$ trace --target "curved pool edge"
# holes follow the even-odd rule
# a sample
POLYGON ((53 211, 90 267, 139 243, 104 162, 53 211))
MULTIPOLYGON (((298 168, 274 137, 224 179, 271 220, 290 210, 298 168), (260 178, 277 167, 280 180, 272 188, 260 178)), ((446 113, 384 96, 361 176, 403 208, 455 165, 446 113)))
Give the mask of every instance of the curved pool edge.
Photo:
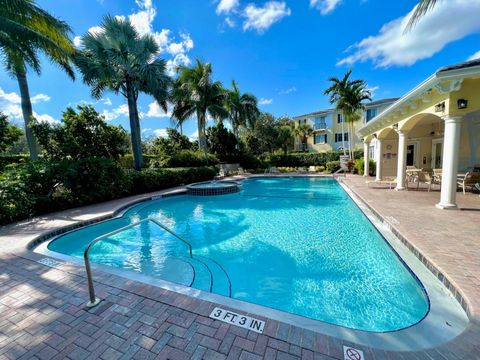
MULTIPOLYGON (((371 210, 344 184, 340 183, 344 189, 384 237, 394 250, 413 272, 424 286, 430 300, 430 310, 424 319, 408 328, 391 332, 379 333, 351 329, 315 320, 254 304, 213 294, 171 283, 155 278, 101 265, 95 265, 95 269, 139 281, 200 299, 216 303, 246 312, 286 323, 295 326, 374 348, 395 351, 412 351, 435 347, 451 340, 462 333, 468 326, 469 320, 458 301, 422 263, 415 256, 371 210), (424 338, 427 333, 429 338, 424 338), (448 326, 447 322, 453 326, 448 326)), ((64 260, 83 266, 83 262, 71 257, 56 253, 46 249, 46 240, 52 241, 59 235, 93 223, 108 220, 120 216, 133 206, 141 202, 158 198, 146 197, 146 198, 130 202, 118 209, 110 216, 92 220, 73 229, 66 229, 43 240, 43 245, 34 249, 37 253, 43 246, 46 251, 39 252, 45 255, 64 260)), ((37 241, 34 246, 38 245, 37 241)))

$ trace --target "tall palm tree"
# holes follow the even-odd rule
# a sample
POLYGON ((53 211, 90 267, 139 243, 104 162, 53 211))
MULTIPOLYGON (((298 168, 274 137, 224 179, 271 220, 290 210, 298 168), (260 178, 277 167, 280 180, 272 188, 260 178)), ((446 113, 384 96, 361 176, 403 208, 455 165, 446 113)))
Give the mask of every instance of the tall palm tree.
POLYGON ((203 63, 197 59, 193 67, 180 66, 178 69, 178 76, 174 83, 171 98, 173 105, 172 117, 179 125, 196 114, 197 122, 199 149, 203 151, 207 156, 207 147, 205 131, 206 129, 207 115, 218 120, 222 120, 228 117, 228 112, 224 106, 226 98, 226 92, 221 83, 212 79, 212 67, 210 63, 203 63))
POLYGON ((405 30, 407 32, 411 30, 420 20, 421 18, 425 16, 425 14, 431 10, 437 5, 438 1, 439 0, 419 0, 419 2, 410 18, 405 30))
MULTIPOLYGON (((371 100, 371 93, 366 88, 367 86, 365 80, 350 80, 350 76, 353 70, 349 70, 345 74, 343 78, 339 79, 335 77, 330 78, 329 80, 332 84, 329 88, 325 90, 324 94, 330 96, 329 100, 331 104, 335 104, 338 110, 342 111, 344 118, 342 124, 342 130, 343 128, 343 122, 347 122, 349 129, 349 155, 352 159, 352 154, 353 126, 354 122, 360 119, 358 112, 364 108, 363 101, 367 100, 371 100)), ((345 153, 345 145, 344 147, 344 155, 345 153)))
POLYGON ((293 129, 293 134, 301 139, 302 143, 302 150, 307 152, 308 148, 308 137, 312 135, 314 131, 313 132, 313 128, 310 125, 306 124, 301 124, 293 129))
POLYGON ((89 32, 82 37, 82 50, 78 52, 75 61, 83 76, 84 82, 91 87, 92 97, 99 99, 107 89, 121 94, 126 98, 128 104, 134 166, 136 170, 141 170, 143 163, 140 124, 137 103, 138 97, 140 92, 152 95, 165 112, 167 111, 167 100, 172 79, 166 73, 166 64, 164 60, 157 58, 159 47, 152 35, 140 35, 128 20, 117 18, 108 15, 103 18, 100 31, 94 34, 89 32))
POLYGON ((26 137, 31 159, 35 160, 38 156, 38 150, 31 126, 33 118, 33 113, 27 78, 27 68, 32 69, 36 74, 41 74, 40 54, 46 55, 49 60, 58 65, 74 80, 74 72, 70 65, 70 59, 74 52, 74 47, 68 35, 72 32, 68 24, 56 18, 37 6, 33 0, 0 0, 0 50, 3 54, 3 62, 8 73, 17 80, 20 90, 22 113, 24 120, 26 137))
POLYGON ((226 103, 225 106, 229 113, 229 118, 233 131, 238 143, 239 137, 239 128, 242 126, 253 125, 260 113, 257 99, 252 93, 244 93, 242 94, 236 82, 232 80, 232 88, 227 91, 226 103))

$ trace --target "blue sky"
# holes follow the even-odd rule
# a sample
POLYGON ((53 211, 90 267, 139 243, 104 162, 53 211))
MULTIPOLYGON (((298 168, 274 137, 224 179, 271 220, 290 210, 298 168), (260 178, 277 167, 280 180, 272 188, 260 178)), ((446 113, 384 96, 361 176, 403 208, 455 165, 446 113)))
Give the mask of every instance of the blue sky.
MULTIPOLYGON (((242 91, 252 92, 261 100, 261 109, 277 115, 297 115, 329 107, 328 100, 322 95, 330 76, 342 76, 345 71, 353 67, 353 77, 365 79, 374 92, 375 99, 401 96, 441 66, 466 60, 480 55, 480 0, 455 0, 443 1, 410 33, 404 34, 402 29, 417 1, 351 0, 159 0, 78 0, 58 1, 38 0, 41 6, 70 24, 76 37, 95 30, 105 13, 130 18, 140 32, 154 34, 162 50, 160 57, 166 59, 172 69, 175 64, 187 64, 196 58, 213 63, 214 77, 228 86, 234 78, 239 84, 242 91)), ((89 88, 82 83, 80 75, 74 83, 59 70, 45 61, 41 77, 30 73, 29 79, 35 115, 42 121, 54 122, 60 119, 62 111, 68 106, 83 102, 93 103, 98 111, 105 114, 108 121, 128 128, 128 113, 124 99, 119 95, 107 92, 101 101, 91 99, 89 88)), ((142 96, 139 102, 144 136, 163 134, 165 128, 171 126, 170 117, 159 110, 151 97, 142 96)), ((8 114, 14 122, 21 123, 17 83, 2 70, 0 74, 0 110, 8 114)), ((186 135, 195 136, 195 121, 191 121, 183 128, 186 135)))

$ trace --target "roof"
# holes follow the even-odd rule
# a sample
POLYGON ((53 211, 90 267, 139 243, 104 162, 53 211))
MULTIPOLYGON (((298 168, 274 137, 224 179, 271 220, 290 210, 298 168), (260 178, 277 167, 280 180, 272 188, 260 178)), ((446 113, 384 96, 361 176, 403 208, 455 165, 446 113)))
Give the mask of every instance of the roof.
POLYGON ((447 71, 463 69, 472 67, 480 65, 480 59, 473 59, 475 60, 466 61, 451 65, 446 66, 441 68, 436 72, 438 73, 447 72, 447 71))
MULTIPOLYGON (((383 99, 370 102, 365 104, 366 108, 370 108, 371 107, 385 104, 389 104, 393 103, 399 99, 397 98, 385 98, 387 99, 383 99)), ((297 119, 307 117, 313 116, 322 115, 332 112, 336 110, 335 108, 328 108, 330 109, 321 110, 293 117, 293 119, 297 119)))

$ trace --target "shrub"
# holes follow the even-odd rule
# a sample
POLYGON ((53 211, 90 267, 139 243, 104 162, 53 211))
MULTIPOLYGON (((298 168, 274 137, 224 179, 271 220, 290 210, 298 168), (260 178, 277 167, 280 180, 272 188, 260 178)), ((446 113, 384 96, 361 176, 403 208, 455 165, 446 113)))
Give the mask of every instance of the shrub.
MULTIPOLYGON (((343 152, 335 151, 327 151, 329 152, 315 153, 293 153, 286 155, 270 155, 266 156, 264 160, 270 164, 274 166, 283 167, 297 167, 304 166, 302 167, 313 166, 326 166, 327 163, 331 161, 337 161, 342 154, 343 156, 343 152)), ((359 158, 363 156, 363 152, 357 150, 354 154, 354 158, 359 158)))
POLYGON ((330 173, 333 173, 339 170, 340 168, 340 161, 330 161, 326 163, 326 171, 330 173))
MULTIPOLYGON (((117 159, 118 163, 122 168, 127 169, 133 169, 134 167, 133 154, 127 154, 117 159)), ((152 164, 153 162, 158 160, 158 155, 144 154, 143 153, 144 168, 149 168, 152 164)))
POLYGON ((206 158, 203 152, 199 151, 186 150, 182 150, 172 155, 154 159, 150 163, 150 168, 165 168, 188 167, 193 167, 208 166, 215 165, 219 163, 218 159, 212 154, 208 154, 208 157, 206 158))
POLYGON ((17 155, 3 154, 5 155, 0 155, 0 171, 2 171, 6 166, 10 165, 26 163, 29 159, 29 155, 17 155))
MULTIPOLYGON (((356 171, 359 175, 364 175, 364 158, 360 158, 362 159, 357 159, 356 158, 354 167, 356 171)), ((369 175, 371 176, 375 176, 376 174, 376 165, 375 161, 370 159, 369 164, 369 175)))

